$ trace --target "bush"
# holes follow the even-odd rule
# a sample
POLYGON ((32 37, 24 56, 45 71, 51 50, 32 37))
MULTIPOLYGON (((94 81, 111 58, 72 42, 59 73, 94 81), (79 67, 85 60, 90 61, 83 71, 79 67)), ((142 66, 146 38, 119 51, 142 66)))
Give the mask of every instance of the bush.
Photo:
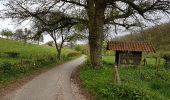
POLYGON ((12 68, 12 64, 8 62, 3 62, 1 65, 1 69, 3 73, 8 73, 8 74, 12 73, 13 69, 12 68))
POLYGON ((82 53, 83 54, 87 53, 86 52, 86 46, 81 45, 78 45, 74 46, 74 49, 77 51, 82 53))
POLYGON ((47 58, 49 61, 50 62, 55 62, 56 60, 56 58, 52 56, 50 56, 47 58))
POLYGON ((167 53, 163 55, 163 57, 165 61, 165 66, 166 68, 170 68, 170 54, 168 53, 167 53))
POLYGON ((170 62, 170 54, 166 54, 162 57, 164 58, 166 62, 170 62))
POLYGON ((73 51, 74 52, 67 53, 69 54, 66 56, 71 57, 79 56, 81 54, 78 52, 73 51))
POLYGON ((115 52, 111 50, 106 50, 105 52, 104 50, 104 55, 107 56, 115 56, 115 52))

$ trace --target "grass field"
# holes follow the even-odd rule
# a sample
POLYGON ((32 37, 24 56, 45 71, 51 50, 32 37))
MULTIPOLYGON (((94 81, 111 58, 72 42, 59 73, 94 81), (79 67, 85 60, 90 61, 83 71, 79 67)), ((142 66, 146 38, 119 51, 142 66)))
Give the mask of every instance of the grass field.
POLYGON ((83 84, 90 92, 91 93, 97 97, 97 100, 170 100, 170 69, 168 69, 164 68, 163 60, 161 60, 161 63, 159 68, 157 71, 157 67, 155 65, 155 59, 149 58, 147 60, 149 65, 145 66, 136 68, 132 67, 125 68, 119 68, 119 72, 121 81, 121 85, 114 82, 114 76, 113 72, 114 70, 113 68, 114 58, 110 56, 106 56, 104 57, 103 58, 104 64, 102 69, 96 70, 92 69, 92 68, 87 60, 87 62, 82 68, 80 72, 80 79, 82 80, 83 84))
POLYGON ((22 77, 26 75, 30 75, 32 73, 45 67, 52 67, 52 65, 54 65, 62 63, 69 60, 73 59, 79 55, 72 56, 68 56, 71 55, 69 54, 76 51, 69 49, 63 49, 62 51, 61 60, 57 60, 56 56, 56 52, 55 48, 50 47, 41 45, 43 46, 41 46, 32 44, 24 44, 24 43, 11 40, 0 39, 0 88, 5 85, 7 85, 16 80, 17 78, 22 77))
MULTIPOLYGON (((46 46, 42 46, 31 44, 26 44, 19 42, 10 40, 0 39, 0 61, 8 60, 9 62, 11 59, 12 63, 14 60, 14 62, 18 60, 20 60, 18 59, 20 58, 25 59, 32 59, 45 57, 50 56, 55 56, 56 54, 56 50, 54 48, 46 46), (15 58, 14 58, 10 57, 12 58, 6 57, 7 56, 3 53, 5 52, 12 52, 19 53, 19 57, 19 58, 15 58)), ((67 54, 72 51, 69 49, 64 49, 66 50, 63 50, 62 54, 68 55, 67 54)))

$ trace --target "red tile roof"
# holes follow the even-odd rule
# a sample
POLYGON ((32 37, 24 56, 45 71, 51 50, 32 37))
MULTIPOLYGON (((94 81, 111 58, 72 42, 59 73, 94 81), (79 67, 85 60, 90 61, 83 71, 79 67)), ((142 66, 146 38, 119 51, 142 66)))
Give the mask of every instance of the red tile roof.
POLYGON ((119 51, 133 51, 148 52, 155 52, 155 50, 151 42, 125 42, 111 41, 112 42, 108 42, 107 47, 108 50, 119 51))

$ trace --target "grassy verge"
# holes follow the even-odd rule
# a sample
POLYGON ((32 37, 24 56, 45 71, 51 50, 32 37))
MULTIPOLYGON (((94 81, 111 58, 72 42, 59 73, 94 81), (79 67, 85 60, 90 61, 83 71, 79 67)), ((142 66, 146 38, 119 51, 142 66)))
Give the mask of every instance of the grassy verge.
POLYGON ((11 65, 10 64, 5 67, 9 66, 8 67, 10 68, 7 68, 5 72, 0 72, 0 89, 7 86, 12 83, 16 81, 16 80, 30 75, 43 69, 46 68, 48 69, 56 66, 57 65, 61 64, 74 59, 78 58, 80 56, 73 56, 75 57, 70 57, 66 59, 54 62, 41 64, 40 66, 26 67, 19 67, 21 68, 11 65), (11 67, 9 67, 10 65, 11 67))
MULTIPOLYGON (((103 60, 104 60, 104 64, 102 69, 96 70, 92 69, 92 68, 88 61, 83 66, 81 70, 80 71, 80 79, 82 80, 83 84, 90 92, 91 93, 96 96, 97 100, 169 100, 170 98, 170 69, 168 69, 164 68, 163 63, 159 68, 159 70, 157 70, 156 66, 152 65, 153 62, 148 62, 151 63, 146 66, 138 68, 131 68, 133 67, 125 68, 119 68, 119 70, 121 81, 121 85, 114 83, 113 78, 113 70, 114 72, 113 66, 113 62, 114 58, 112 57, 104 57, 103 60)), ((150 59, 148 60, 152 61, 154 60, 150 59)))

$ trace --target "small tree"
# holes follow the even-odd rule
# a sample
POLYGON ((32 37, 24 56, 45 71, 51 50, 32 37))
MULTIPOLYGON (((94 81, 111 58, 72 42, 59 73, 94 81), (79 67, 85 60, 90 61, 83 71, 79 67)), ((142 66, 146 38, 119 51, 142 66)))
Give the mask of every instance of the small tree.
POLYGON ((14 36, 13 34, 14 39, 21 41, 22 39, 23 34, 23 30, 21 29, 17 29, 14 34, 14 36))
POLYGON ((53 47, 53 43, 54 45, 53 41, 49 41, 45 44, 51 47, 53 47))
POLYGON ((29 31, 26 27, 23 32, 22 39, 24 43, 27 43, 28 40, 31 39, 32 35, 31 37, 31 34, 32 33, 30 29, 29 31))
POLYGON ((13 35, 12 31, 11 31, 7 29, 3 30, 2 30, 1 34, 2 36, 6 36, 7 40, 8 39, 13 36, 13 35))
POLYGON ((39 43, 44 41, 44 38, 42 34, 38 35, 33 36, 33 41, 37 42, 38 45, 41 44, 39 43))
POLYGON ((24 41, 22 42, 27 43, 28 40, 33 40, 33 32, 29 29, 25 28, 24 30, 22 29, 17 29, 14 34, 13 37, 17 40, 24 41))

